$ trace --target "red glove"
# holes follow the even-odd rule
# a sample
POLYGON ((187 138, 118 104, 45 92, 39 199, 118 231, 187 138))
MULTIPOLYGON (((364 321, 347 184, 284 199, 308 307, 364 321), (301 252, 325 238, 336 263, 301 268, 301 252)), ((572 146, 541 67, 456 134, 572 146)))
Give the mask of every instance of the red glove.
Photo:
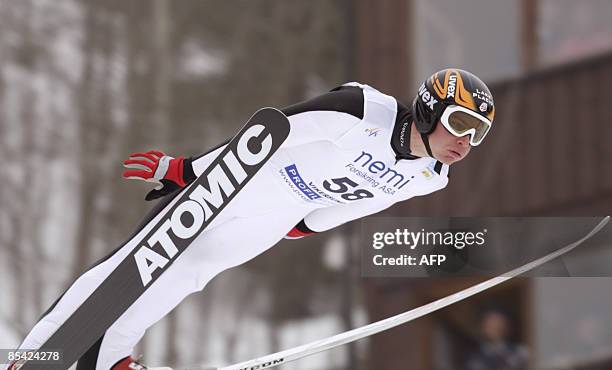
POLYGON ((305 237, 311 235, 315 233, 316 232, 312 230, 305 224, 304 220, 302 220, 292 229, 290 230, 284 238, 287 239, 297 239, 305 237))
POLYGON ((158 184, 156 188, 148 193, 145 198, 147 200, 152 200, 166 195, 186 186, 184 178, 184 157, 174 158, 166 155, 160 151, 153 150, 145 153, 137 153, 131 154, 129 158, 123 162, 125 168, 132 168, 123 173, 123 177, 127 179, 137 179, 158 184))
POLYGON ((312 234, 314 233, 309 233, 303 232, 294 227, 291 231, 289 231, 285 237, 285 239, 298 239, 312 234))

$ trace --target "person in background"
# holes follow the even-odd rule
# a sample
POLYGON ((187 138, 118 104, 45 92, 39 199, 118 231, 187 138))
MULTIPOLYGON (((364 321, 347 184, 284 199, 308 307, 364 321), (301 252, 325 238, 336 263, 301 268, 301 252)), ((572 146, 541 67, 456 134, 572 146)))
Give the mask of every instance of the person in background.
POLYGON ((527 369, 528 357, 527 350, 524 345, 510 342, 511 329, 510 328, 511 322, 506 314, 498 310, 490 310, 483 313, 481 324, 481 333, 482 337, 477 351, 469 356, 464 370, 520 370, 527 369))

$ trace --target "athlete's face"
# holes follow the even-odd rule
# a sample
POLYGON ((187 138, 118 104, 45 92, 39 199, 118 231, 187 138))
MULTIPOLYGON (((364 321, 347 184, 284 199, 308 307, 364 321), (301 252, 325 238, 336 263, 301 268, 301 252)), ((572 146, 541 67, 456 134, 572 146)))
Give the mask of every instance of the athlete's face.
POLYGON ((461 137, 457 137, 452 134, 439 122, 438 122, 437 126, 429 136, 429 140, 432 152, 435 158, 448 165, 459 161, 466 157, 469 154, 471 147, 469 143, 470 137, 469 135, 461 137))

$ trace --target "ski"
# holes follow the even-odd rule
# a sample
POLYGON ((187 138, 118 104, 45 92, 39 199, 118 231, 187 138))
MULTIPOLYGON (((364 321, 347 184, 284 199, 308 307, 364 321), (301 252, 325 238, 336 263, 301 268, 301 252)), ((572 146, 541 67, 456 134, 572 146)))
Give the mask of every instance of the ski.
POLYGON ((43 364, 26 362, 20 369, 66 370, 81 357, 178 257, 227 205, 269 159, 289 135, 290 127, 289 121, 281 111, 273 108, 263 108, 255 113, 204 172, 192 183, 179 192, 148 224, 130 240, 135 246, 116 268, 37 351, 61 350, 61 363, 47 363, 43 364))
POLYGON ((324 351, 364 338, 409 322, 458 302, 496 286, 546 263, 569 252, 600 231, 608 222, 611 217, 607 216, 600 221, 589 233, 580 239, 551 253, 499 276, 495 277, 453 294, 403 313, 345 332, 326 338, 285 350, 228 366, 213 368, 209 367, 203 368, 191 368, 186 370, 261 370, 271 368, 317 353, 324 351))

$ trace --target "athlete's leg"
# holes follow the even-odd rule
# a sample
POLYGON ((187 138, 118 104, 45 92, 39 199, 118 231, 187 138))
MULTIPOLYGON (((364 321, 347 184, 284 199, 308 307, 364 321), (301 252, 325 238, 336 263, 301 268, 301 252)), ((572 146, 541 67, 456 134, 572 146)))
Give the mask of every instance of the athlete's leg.
POLYGON ((150 211, 137 228, 135 233, 121 246, 78 278, 44 314, 23 341, 19 348, 22 349, 38 349, 57 329, 77 308, 118 264, 137 244, 133 241, 140 238, 151 229, 147 225, 151 221, 159 218, 158 213, 168 204, 172 202, 172 198, 170 196, 168 199, 160 202, 150 211))
MULTIPOLYGON (((237 254, 212 253, 217 249, 212 249, 216 243, 220 246, 228 240, 210 235, 206 248, 188 248, 184 254, 195 253, 193 257, 182 256, 154 283, 157 288, 152 289, 152 293, 143 297, 162 298, 166 304, 164 294, 171 295, 166 305, 153 311, 151 316, 143 316, 143 323, 132 327, 122 324, 122 319, 130 314, 126 312, 108 334, 92 347, 86 357, 98 362, 97 354, 108 348, 111 353, 129 353, 135 342, 144 334, 144 330, 165 315, 188 294, 202 289, 209 280, 222 270, 241 263, 262 252, 273 245, 304 215, 310 211, 298 203, 281 188, 271 189, 265 178, 256 176, 252 183, 246 186, 218 217, 207 228, 206 232, 200 236, 203 241, 205 235, 237 217, 246 216, 250 220, 236 221, 235 227, 245 227, 248 233, 249 225, 257 225, 257 231, 268 230, 261 234, 261 242, 246 245, 232 244, 232 248, 238 246, 242 252, 237 254), (271 215, 268 222, 256 223, 262 215, 271 215), (276 223, 278 227, 277 233, 269 228, 276 223), (127 335, 130 339, 116 339, 122 335, 127 335), (273 194, 275 197, 266 197, 265 194, 273 194), (185 266, 181 269, 176 268, 181 265, 185 266), (179 284, 182 289, 176 289, 179 284)), ((76 280, 34 327, 21 344, 21 349, 35 349, 41 346, 102 282, 137 245, 137 241, 146 235, 161 217, 157 212, 166 205, 162 203, 145 221, 144 226, 127 242, 104 261, 88 271, 76 280)), ((240 230, 229 226, 223 229, 227 231, 229 238, 247 235, 240 230)), ((153 300, 153 306, 158 305, 158 301, 153 300)), ((202 243, 194 243, 194 247, 202 243)), ((111 354, 109 358, 116 357, 111 354)))
POLYGON ((165 273, 161 275, 143 295, 109 329, 105 334, 98 353, 96 370, 106 370, 119 360, 131 354, 133 348, 142 337, 146 329, 165 316, 188 295, 201 290, 219 272, 248 261, 276 244, 304 215, 305 208, 291 208, 251 217, 236 217, 199 236, 196 240, 175 262, 165 273))

